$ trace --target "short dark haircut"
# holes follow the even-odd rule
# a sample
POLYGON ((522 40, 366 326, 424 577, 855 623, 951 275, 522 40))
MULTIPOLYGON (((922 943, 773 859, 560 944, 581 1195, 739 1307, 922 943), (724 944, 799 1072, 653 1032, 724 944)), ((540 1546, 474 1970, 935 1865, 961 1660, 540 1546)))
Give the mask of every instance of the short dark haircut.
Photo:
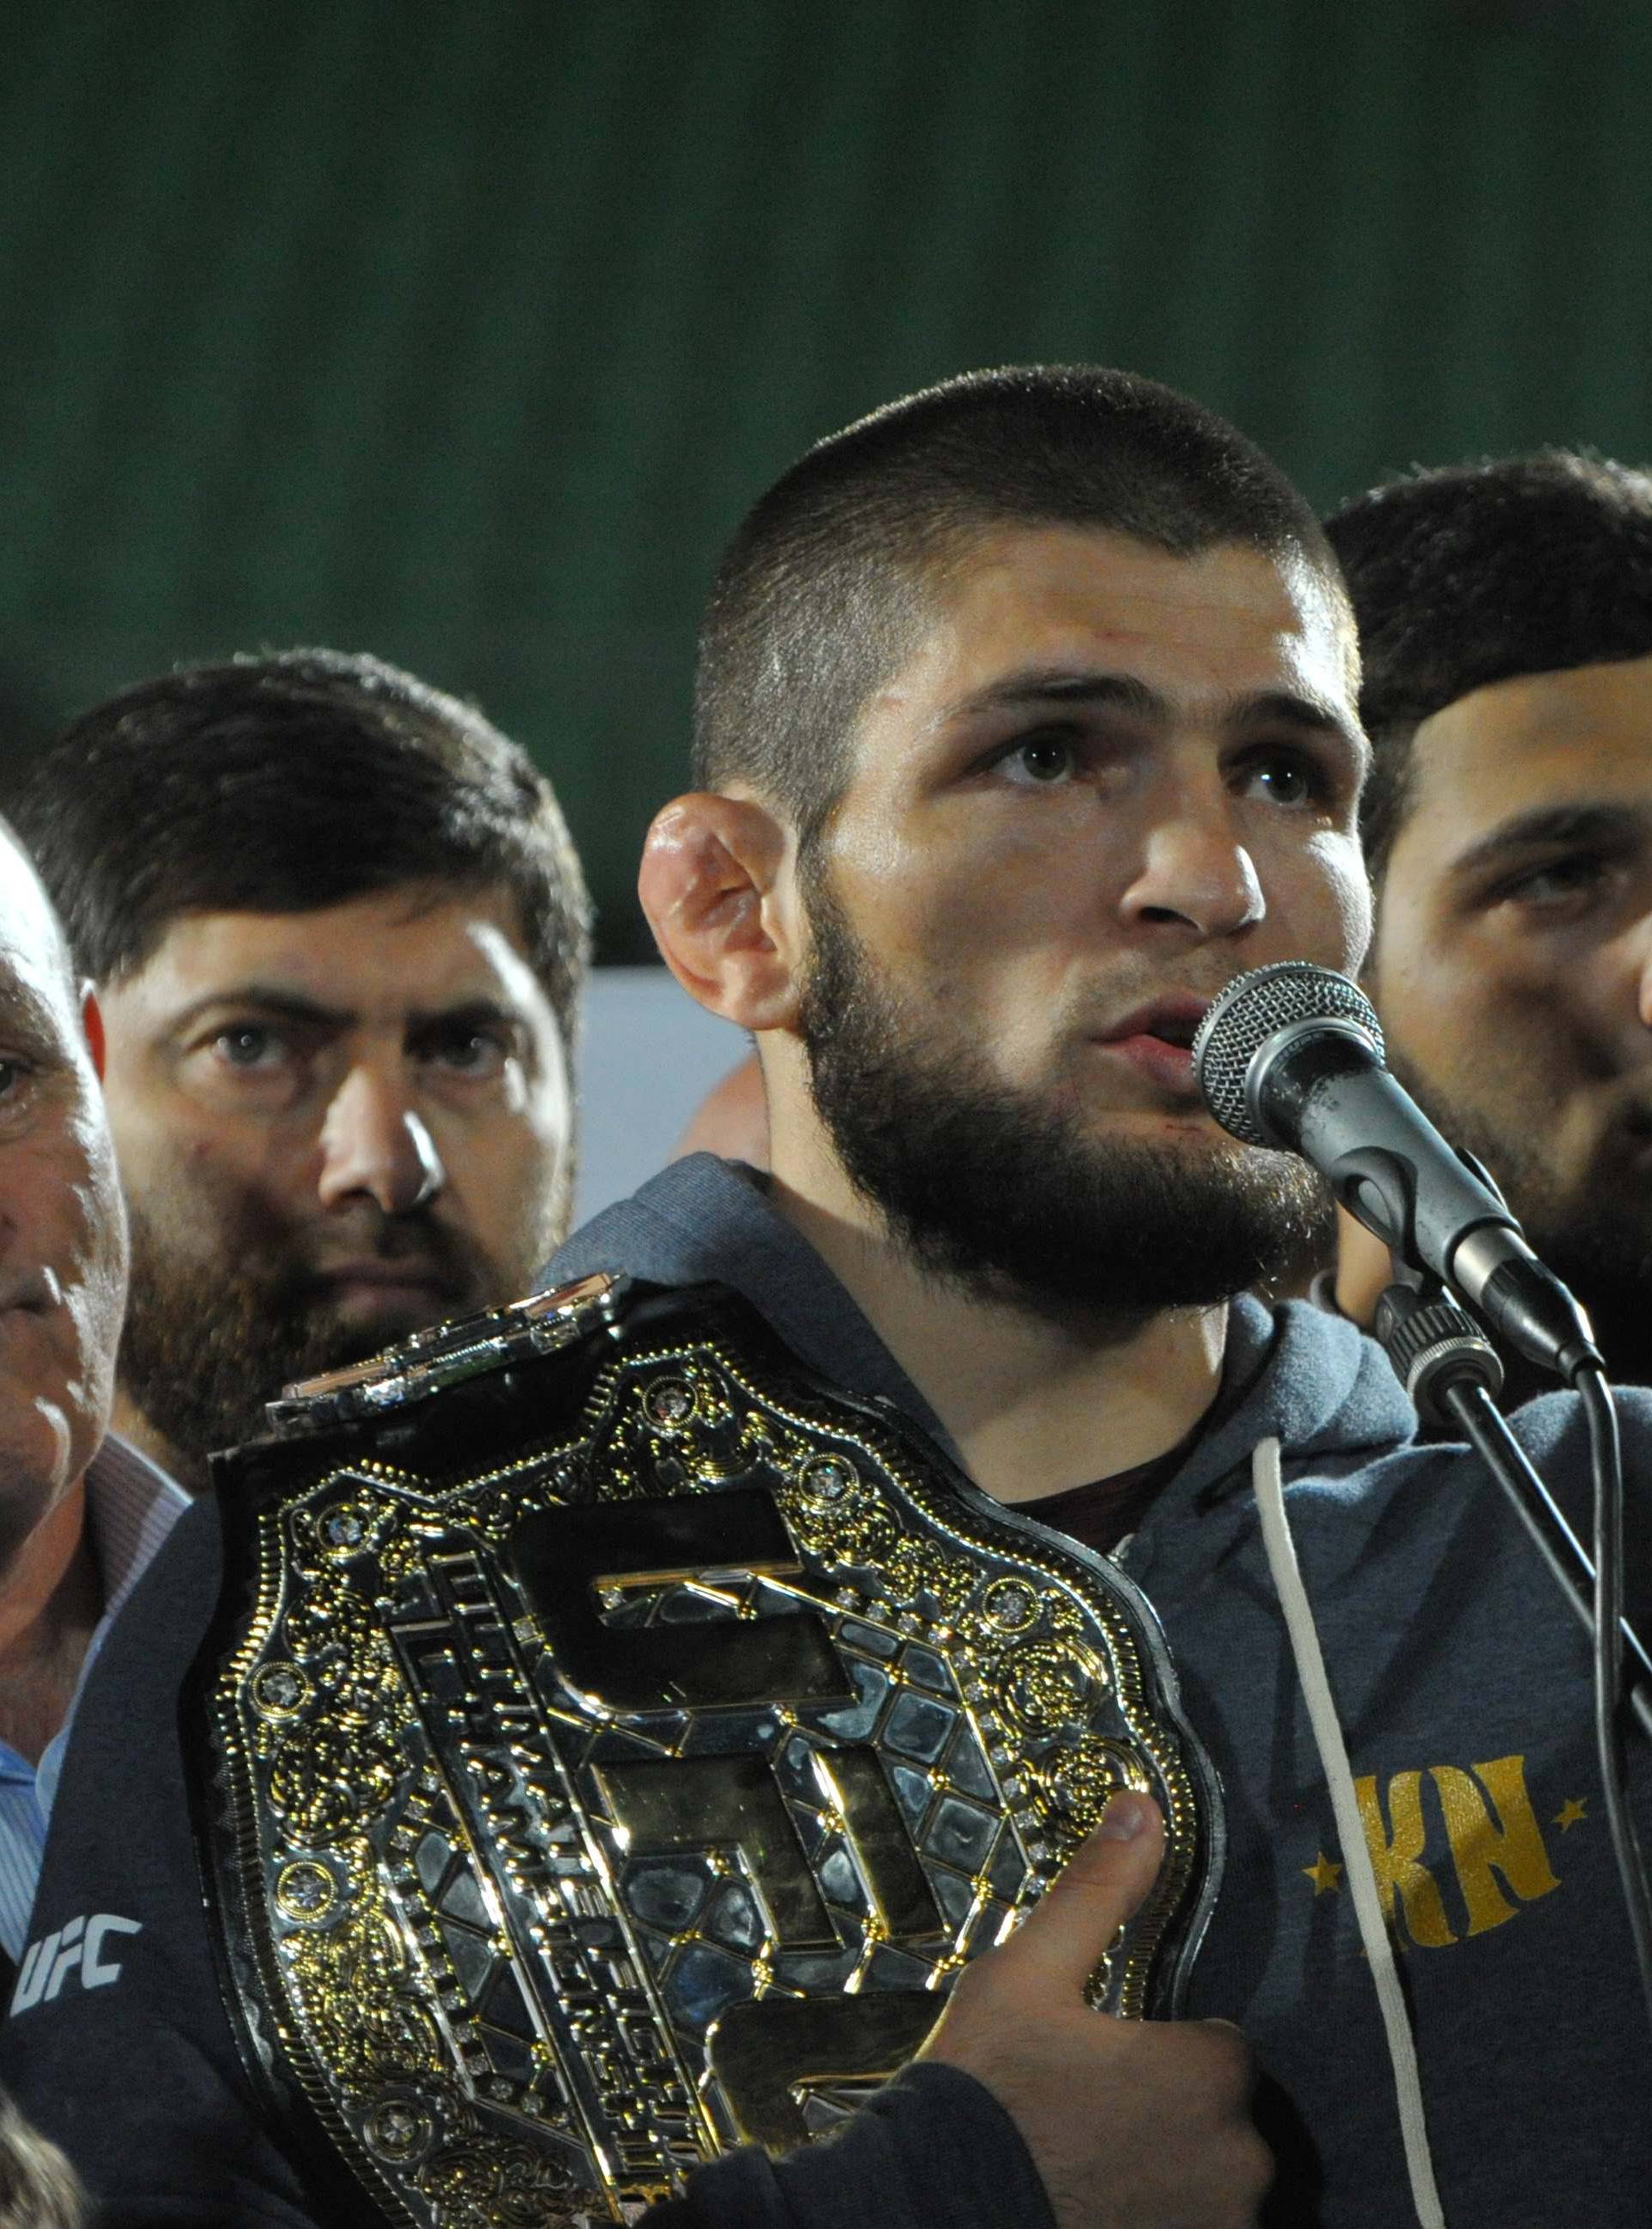
POLYGON ((582 876, 550 782, 476 710, 373 657, 302 649, 178 670, 108 698, 63 729, 29 768, 12 803, 12 819, 59 912, 78 967, 96 983, 116 981, 141 969, 178 917, 202 912, 308 912, 414 883, 505 890, 515 901, 528 954, 571 1047, 587 944, 588 908, 582 876))
POLYGON ((972 540, 996 525, 1061 525, 1120 533, 1178 557, 1233 543, 1275 556, 1298 554, 1342 597, 1337 570, 1312 511, 1274 466, 1226 422, 1169 389, 1121 371, 1084 366, 1013 368, 964 376, 893 403, 815 446, 755 504, 730 543, 714 581, 701 634, 695 710, 695 778, 713 789, 742 779, 791 814, 807 848, 824 825, 848 777, 848 736, 870 694, 914 650, 926 619, 925 589, 967 556, 972 540))
POLYGON ((1525 456, 1414 473, 1355 498, 1327 522, 1327 532, 1343 568, 1361 635, 1363 671, 1361 710, 1374 755, 1361 805, 1362 833, 1373 877, 1380 883, 1411 803, 1413 740, 1420 723, 1476 690, 1512 678, 1652 654, 1652 476, 1608 459, 1555 449, 1525 456))

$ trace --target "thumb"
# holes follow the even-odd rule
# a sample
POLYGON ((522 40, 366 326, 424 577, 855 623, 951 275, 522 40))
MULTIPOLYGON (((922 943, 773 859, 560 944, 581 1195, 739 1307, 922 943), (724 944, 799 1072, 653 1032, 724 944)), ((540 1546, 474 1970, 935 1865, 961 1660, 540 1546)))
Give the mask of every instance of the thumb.
POLYGON ((1047 2002, 1060 2002, 1062 1995, 1081 1995, 1092 1974, 1119 1930, 1137 1911, 1156 1880, 1163 1851, 1163 1821, 1156 1803, 1143 1795, 1124 1791, 1111 1797, 1098 1826, 1075 1852, 1061 1875, 1011 1938, 994 1954, 1000 1982, 1047 1993, 1047 2002))

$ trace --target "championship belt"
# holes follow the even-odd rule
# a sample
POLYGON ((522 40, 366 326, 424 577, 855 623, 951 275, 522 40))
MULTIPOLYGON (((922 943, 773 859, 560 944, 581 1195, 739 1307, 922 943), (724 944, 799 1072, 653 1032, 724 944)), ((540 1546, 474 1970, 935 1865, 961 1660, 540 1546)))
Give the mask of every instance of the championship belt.
POLYGON ((885 1404, 851 1398, 806 1371, 744 1302, 718 1287, 663 1294, 603 1275, 416 1339, 270 1404, 275 1435, 216 1462, 227 1541, 224 1596, 187 1705, 205 1873, 230 2005, 249 2064, 296 2143, 387 2221, 426 2229, 624 2219, 733 2144, 791 2149, 828 2129, 919 2048, 958 1969, 1009 1934, 1120 1788, 1151 1794, 1168 1822, 1159 1882, 1096 1969, 1092 2001, 1121 2015, 1175 2013, 1214 1895, 1222 1838, 1218 1783, 1180 1712, 1173 1670, 1152 1609, 1113 1564, 990 1500, 885 1404))

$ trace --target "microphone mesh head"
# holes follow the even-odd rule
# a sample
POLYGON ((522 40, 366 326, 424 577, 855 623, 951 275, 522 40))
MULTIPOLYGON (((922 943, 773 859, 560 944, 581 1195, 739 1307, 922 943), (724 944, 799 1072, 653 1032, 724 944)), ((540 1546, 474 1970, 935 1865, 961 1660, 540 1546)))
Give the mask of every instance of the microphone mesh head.
POLYGON ((1238 977, 1215 999, 1195 1035, 1193 1050, 1195 1074, 1209 1111, 1228 1133, 1251 1145, 1271 1143, 1253 1121, 1245 1100, 1245 1081, 1253 1056, 1277 1032, 1297 1022, 1319 1019, 1354 1022, 1373 1037, 1380 1056, 1384 1050, 1383 1034, 1374 1009, 1355 983, 1339 973, 1304 961, 1272 964, 1238 977))

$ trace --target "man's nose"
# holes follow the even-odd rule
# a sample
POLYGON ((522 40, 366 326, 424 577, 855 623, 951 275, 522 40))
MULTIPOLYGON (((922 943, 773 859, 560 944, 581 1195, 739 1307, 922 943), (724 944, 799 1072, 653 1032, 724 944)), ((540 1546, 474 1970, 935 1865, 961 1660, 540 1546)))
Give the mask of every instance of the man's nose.
POLYGON ((321 1133, 322 1167, 318 1188, 323 1204, 330 1208, 361 1194, 372 1198, 387 1215, 403 1214, 426 1204, 443 1188, 446 1176, 434 1142, 424 1121, 399 1084, 360 1064, 347 1074, 328 1108, 321 1133))
POLYGON ((1266 904, 1253 859, 1226 813, 1219 808, 1204 809, 1190 803, 1153 825, 1143 846, 1139 869, 1124 894, 1124 909, 1131 921, 1185 925, 1208 937, 1232 935, 1264 919, 1266 904))

